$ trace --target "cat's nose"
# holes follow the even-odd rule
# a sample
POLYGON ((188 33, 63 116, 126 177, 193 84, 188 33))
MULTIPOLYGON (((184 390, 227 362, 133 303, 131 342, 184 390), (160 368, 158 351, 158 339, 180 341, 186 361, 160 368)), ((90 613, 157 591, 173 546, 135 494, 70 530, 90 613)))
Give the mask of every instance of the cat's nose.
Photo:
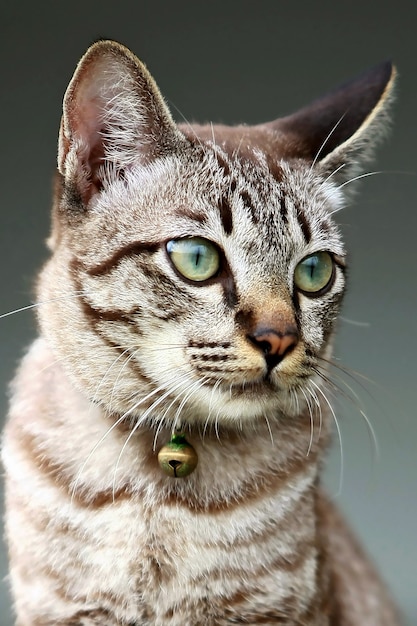
POLYGON ((288 329, 284 332, 268 328, 258 330, 248 336, 249 340, 264 353, 269 369, 272 369, 276 365, 295 347, 298 342, 298 332, 295 327, 288 329))

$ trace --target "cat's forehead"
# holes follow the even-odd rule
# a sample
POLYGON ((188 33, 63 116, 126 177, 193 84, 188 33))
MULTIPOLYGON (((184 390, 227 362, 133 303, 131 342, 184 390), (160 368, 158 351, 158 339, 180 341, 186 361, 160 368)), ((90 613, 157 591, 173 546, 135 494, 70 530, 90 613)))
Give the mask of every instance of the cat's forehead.
POLYGON ((112 246, 138 240, 157 243, 177 237, 202 236, 235 253, 267 263, 266 253, 270 261, 284 263, 295 253, 299 255, 314 249, 333 249, 338 255, 343 253, 338 232, 330 216, 334 201, 330 198, 329 189, 304 161, 292 163, 283 158, 281 154, 269 153, 265 150, 273 145, 266 131, 255 128, 254 134, 249 127, 196 127, 198 133, 189 128, 189 142, 185 150, 155 161, 147 167, 139 166, 126 172, 124 180, 112 181, 105 193, 98 197, 89 244, 96 239, 96 217, 104 223, 100 230, 112 246))

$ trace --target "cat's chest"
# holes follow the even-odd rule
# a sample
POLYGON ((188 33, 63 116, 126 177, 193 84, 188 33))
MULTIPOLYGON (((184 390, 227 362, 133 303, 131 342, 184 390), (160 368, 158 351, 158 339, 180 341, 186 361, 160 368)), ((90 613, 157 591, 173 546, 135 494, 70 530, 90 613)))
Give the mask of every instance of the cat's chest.
POLYGON ((80 588, 76 593, 87 594, 90 599, 107 598, 112 609, 117 611, 119 618, 128 620, 148 619, 150 624, 170 626, 189 624, 227 624, 240 615, 253 614, 253 620, 270 615, 273 624, 271 606, 275 607, 274 620, 287 614, 300 615, 316 600, 316 550, 314 527, 305 524, 303 529, 295 522, 295 530, 286 528, 288 512, 277 502, 254 503, 224 512, 195 513, 185 507, 170 503, 153 509, 132 498, 81 516, 78 558, 81 570, 90 569, 90 576, 79 576, 80 588))

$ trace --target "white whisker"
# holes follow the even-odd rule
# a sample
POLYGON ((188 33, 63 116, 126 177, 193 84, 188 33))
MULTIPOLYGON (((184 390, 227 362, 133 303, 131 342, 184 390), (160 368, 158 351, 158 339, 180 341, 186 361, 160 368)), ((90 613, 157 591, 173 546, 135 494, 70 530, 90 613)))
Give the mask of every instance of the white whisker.
MULTIPOLYGON (((114 381, 110 398, 108 406, 110 408, 108 409, 110 413, 112 412, 113 400, 118 384, 123 372, 131 360, 135 358, 136 354, 140 351, 140 348, 136 348, 128 357, 124 362, 120 368, 115 381, 114 381)), ((129 348, 122 352, 123 357, 128 351, 129 353, 129 348)), ((100 381, 103 382, 104 378, 100 381)))
MULTIPOLYGON (((161 404, 164 400, 175 392, 179 388, 188 382, 188 376, 184 374, 182 380, 164 393, 149 407, 137 421, 136 425, 131 430, 119 454, 113 473, 113 484, 112 491, 114 500, 116 489, 115 490, 116 483, 116 476, 124 451, 135 432, 138 430, 155 408, 161 404)), ((126 416, 128 412, 123 415, 126 416)))
POLYGON ((268 417, 265 413, 264 415, 264 419, 266 423, 269 434, 270 439, 272 447, 274 447, 275 446, 274 439, 272 431, 268 417))
POLYGON ((308 447, 306 455, 308 457, 311 451, 312 445, 313 445, 314 435, 314 418, 309 398, 306 392, 301 388, 301 391, 306 401, 310 419, 310 438, 308 447))
POLYGON ((0 319, 2 319, 12 315, 42 306, 42 305, 64 300, 69 299, 79 298, 85 292, 79 291, 68 295, 53 298, 28 305, 8 312, 0 315, 0 319))
POLYGON ((344 478, 344 453, 341 433, 340 426, 333 408, 326 395, 319 385, 312 380, 309 382, 315 387, 318 392, 323 398, 329 408, 335 424, 337 430, 340 450, 340 464, 339 485, 336 497, 341 495, 344 478))
MULTIPOLYGON (((364 420, 371 443, 371 448, 374 459, 376 462, 380 457, 380 453, 379 446, 375 430, 370 420, 366 414, 362 403, 358 395, 355 391, 352 386, 347 383, 342 377, 336 374, 333 374, 340 383, 344 385, 351 395, 351 396, 336 383, 321 372, 316 370, 324 381, 340 394, 354 405, 356 409, 364 420)), ((355 382, 357 384, 364 388, 351 374, 344 369, 331 362, 329 363, 341 371, 346 375, 351 377, 355 382)))
POLYGON ((177 430, 177 424, 180 423, 180 419, 181 413, 186 403, 196 390, 204 385, 204 381, 208 378, 204 376, 201 381, 197 380, 193 382, 188 390, 186 390, 185 395, 183 399, 180 403, 176 412, 174 419, 173 432, 177 430))
MULTIPOLYGON (((129 351, 129 348, 124 349, 119 355, 111 364, 108 368, 105 373, 102 377, 100 382, 97 386, 93 397, 91 402, 90 409, 90 413, 92 407, 95 403, 97 399, 99 390, 106 379, 108 375, 117 362, 129 351)), ((111 413, 112 397, 111 397, 109 407, 109 413, 111 413)), ((114 385, 113 388, 114 390, 114 385)))
MULTIPOLYGON (((91 458, 99 447, 116 427, 125 420, 127 416, 137 409, 141 404, 149 399, 156 394, 165 389, 165 385, 160 385, 137 402, 127 411, 116 420, 106 431, 93 447, 77 473, 74 484, 71 490, 71 502, 72 502, 80 482, 83 471, 91 458)), ((174 372, 172 379, 174 380, 177 376, 177 372, 174 372)))
MULTIPOLYGON (((350 184, 361 179, 362 179, 379 174, 382 174, 387 172, 379 171, 374 171, 358 175, 346 181, 339 185, 334 193, 338 193, 341 189, 350 184)), ((342 210, 345 206, 339 206, 329 213, 329 215, 333 215, 338 212, 342 210)), ((329 195, 332 196, 332 194, 329 195)))
POLYGON ((347 110, 339 119, 332 128, 322 143, 316 154, 310 167, 309 173, 311 173, 318 159, 324 148, 335 131, 344 118, 347 112, 347 110))
POLYGON ((319 188, 320 189, 334 176, 341 170, 346 166, 346 163, 342 163, 341 165, 332 171, 320 185, 319 188))

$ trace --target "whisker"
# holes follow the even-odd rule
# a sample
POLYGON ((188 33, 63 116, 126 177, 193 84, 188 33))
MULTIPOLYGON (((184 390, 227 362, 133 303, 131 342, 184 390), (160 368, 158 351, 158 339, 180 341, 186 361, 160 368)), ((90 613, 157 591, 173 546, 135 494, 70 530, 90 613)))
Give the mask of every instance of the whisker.
POLYGON ((322 409, 320 401, 314 389, 312 389, 310 383, 309 385, 309 391, 317 407, 319 414, 319 424, 318 441, 320 440, 322 431, 323 419, 322 409))
MULTIPOLYGON (((372 171, 374 172, 369 172, 362 174, 356 176, 347 180, 339 185, 333 194, 330 192, 330 197, 336 193, 338 193, 341 189, 350 184, 361 179, 369 177, 380 174, 385 174, 389 172, 381 171, 372 171)), ((333 215, 339 212, 345 208, 344 206, 340 206, 331 211, 330 211, 329 215, 333 215)))
MULTIPOLYGON (((245 136, 244 133, 241 137, 241 138, 237 147, 233 152, 233 158, 236 159, 237 159, 243 142, 245 136)), ((230 187, 229 190, 230 192, 230 187)))
POLYGON ((158 398, 144 413, 137 421, 135 425, 131 430, 123 445, 121 450, 118 456, 113 474, 113 486, 112 490, 113 494, 113 502, 115 498, 116 486, 116 477, 120 462, 124 452, 129 442, 135 433, 141 426, 145 422, 147 418, 155 408, 161 404, 166 398, 173 394, 176 390, 187 382, 188 382, 188 376, 183 375, 183 379, 178 383, 173 388, 169 389, 158 398))
POLYGON ((369 327, 372 325, 368 322, 362 322, 354 320, 351 319, 341 315, 340 314, 339 319, 342 321, 349 324, 360 327, 369 327))
POLYGON ((376 385, 374 381, 360 372, 357 371, 337 363, 333 360, 327 359, 323 357, 317 357, 319 360, 336 369, 347 376, 357 384, 364 391, 373 399, 374 399, 372 395, 366 387, 362 383, 358 378, 368 383, 376 385))
POLYGON ((23 312, 53 302, 61 301, 67 299, 72 299, 77 298, 84 294, 84 291, 79 291, 74 293, 63 296, 57 297, 27 305, 0 315, 0 319, 8 317, 17 313, 23 312))
POLYGON ((185 405, 189 399, 197 389, 204 385, 205 380, 207 380, 207 377, 203 377, 201 381, 197 380, 193 382, 188 390, 186 390, 185 395, 183 399, 180 403, 176 412, 174 419, 173 428, 174 433, 177 429, 177 423, 180 422, 180 416, 183 409, 185 405))
POLYGON ((269 434, 270 439, 272 447, 275 447, 274 439, 268 416, 265 413, 264 415, 264 419, 266 423, 269 434))
POLYGON ((220 443, 219 427, 218 420, 219 422, 219 417, 220 409, 219 409, 216 415, 214 424, 216 437, 219 443, 220 443))
POLYGON ((344 453, 341 433, 340 426, 333 408, 326 395, 320 387, 315 381, 311 380, 310 384, 314 386, 318 392, 323 398, 329 408, 335 424, 337 430, 340 450, 340 464, 339 485, 338 490, 335 497, 337 497, 341 494, 344 478, 344 453))
MULTIPOLYGON (((371 447, 373 458, 373 462, 377 462, 380 458, 380 450, 375 430, 370 420, 366 414, 361 401, 359 397, 355 391, 342 377, 338 376, 338 380, 347 388, 351 395, 351 396, 335 382, 318 369, 313 368, 316 373, 324 380, 327 385, 329 385, 346 399, 351 402, 364 420, 371 443, 371 447)), ((361 384, 353 378, 357 384, 366 390, 361 384)))
MULTIPOLYGON (((119 360, 124 357, 129 350, 129 348, 125 348, 119 355, 111 364, 106 371, 97 387, 91 402, 90 410, 91 412, 91 408, 95 403, 100 389, 105 380, 112 369, 119 360)), ((109 408, 109 414, 111 411, 113 392, 110 399, 109 408)), ((114 385, 113 388, 114 390, 114 385)))
POLYGON ((346 163, 344 163, 340 165, 340 166, 333 170, 319 186, 319 190, 320 189, 325 186, 326 183, 335 175, 346 166, 346 163))
POLYGON ((93 447, 77 473, 74 483, 71 489, 71 506, 72 506, 81 478, 83 472, 90 459, 101 444, 116 427, 125 419, 124 414, 118 418, 93 447))
POLYGON ((308 457, 311 451, 312 446, 314 438, 314 419, 312 409, 309 398, 305 391, 301 387, 301 391, 306 401, 310 419, 310 438, 308 447, 306 455, 308 457))
POLYGON ((330 131, 322 143, 315 156, 313 160, 309 170, 310 175, 321 153, 329 140, 335 131, 346 115, 347 111, 346 110, 343 114, 335 124, 330 131))
MULTIPOLYGON (((72 491, 71 502, 73 502, 83 471, 91 458, 98 448, 115 428, 126 419, 126 417, 139 407, 142 403, 146 401, 156 394, 165 389, 165 385, 160 385, 137 402, 127 411, 122 415, 110 426, 99 440, 93 447, 77 473, 72 491)), ((172 381, 177 377, 177 372, 173 372, 172 381)))
MULTIPOLYGON (((338 191, 344 187, 358 180, 368 177, 381 174, 386 174, 384 175, 390 174, 399 175, 414 176, 417 174, 414 172, 402 171, 384 170, 379 171, 374 171, 361 174, 354 177, 344 182, 337 187, 336 191, 338 191)), ((329 213, 332 215, 338 212, 345 207, 339 207, 329 213)))
MULTIPOLYGON (((132 352, 124 362, 120 368, 115 381, 113 382, 112 390, 109 402, 109 411, 111 414, 112 410, 113 400, 116 389, 121 376, 124 370, 129 363, 136 355, 140 349, 138 348, 132 352)), ((126 354, 130 349, 126 349, 121 356, 126 354)), ((108 370, 106 374, 110 371, 108 370)), ((105 379, 103 377, 102 381, 105 379)))

